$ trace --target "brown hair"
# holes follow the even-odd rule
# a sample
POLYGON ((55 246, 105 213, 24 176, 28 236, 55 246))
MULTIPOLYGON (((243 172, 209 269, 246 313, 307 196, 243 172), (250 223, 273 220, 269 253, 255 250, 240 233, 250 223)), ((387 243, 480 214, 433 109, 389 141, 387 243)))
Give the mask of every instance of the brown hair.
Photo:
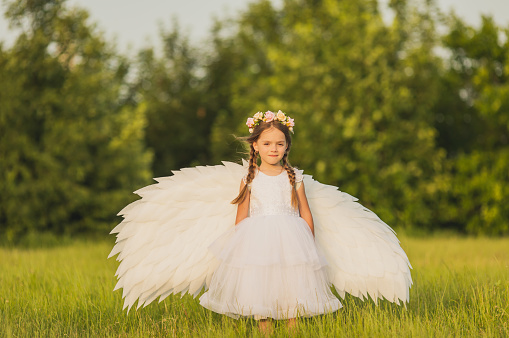
POLYGON ((249 144, 250 151, 248 164, 249 162, 248 172, 246 180, 247 182, 239 194, 231 203, 234 204, 239 204, 243 202, 247 196, 248 192, 248 186, 254 179, 258 153, 254 151, 253 143, 257 141, 262 133, 264 131, 271 128, 275 128, 284 133, 286 141, 287 147, 282 159, 283 168, 287 171, 290 183, 292 187, 292 193, 291 202, 293 207, 297 209, 298 207, 298 200, 295 185, 295 173, 293 168, 288 161, 288 156, 291 146, 291 138, 289 128, 278 121, 265 122, 261 121, 259 125, 255 126, 252 134, 247 137, 239 137, 237 138, 249 144))

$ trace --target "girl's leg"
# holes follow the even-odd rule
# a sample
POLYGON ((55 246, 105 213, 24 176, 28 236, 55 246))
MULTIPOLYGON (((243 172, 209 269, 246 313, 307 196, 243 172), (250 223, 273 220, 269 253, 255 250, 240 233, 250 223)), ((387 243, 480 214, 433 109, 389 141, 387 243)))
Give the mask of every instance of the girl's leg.
POLYGON ((273 333, 273 329, 272 322, 271 323, 270 319, 262 319, 258 321, 258 323, 260 332, 264 333, 266 335, 272 334, 273 333))
POLYGON ((289 318, 287 324, 287 329, 288 327, 289 331, 291 331, 295 330, 297 326, 297 323, 296 318, 289 318))

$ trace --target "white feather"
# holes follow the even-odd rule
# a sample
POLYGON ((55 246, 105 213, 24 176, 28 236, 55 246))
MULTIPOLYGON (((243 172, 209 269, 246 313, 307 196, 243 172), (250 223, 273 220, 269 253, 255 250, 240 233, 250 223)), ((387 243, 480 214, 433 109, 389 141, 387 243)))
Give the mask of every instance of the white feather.
POLYGON ((331 267, 333 277, 332 282, 339 294, 343 297, 344 291, 359 297, 369 294, 373 300, 383 297, 392 302, 409 302, 409 289, 412 284, 410 270, 411 266, 405 253, 400 246, 394 231, 370 210, 357 203, 357 199, 345 193, 338 191, 336 187, 330 186, 325 187, 308 175, 304 175, 304 182, 307 198, 313 215, 317 246, 326 254, 326 258, 331 267), (336 205, 329 201, 337 201, 336 205))

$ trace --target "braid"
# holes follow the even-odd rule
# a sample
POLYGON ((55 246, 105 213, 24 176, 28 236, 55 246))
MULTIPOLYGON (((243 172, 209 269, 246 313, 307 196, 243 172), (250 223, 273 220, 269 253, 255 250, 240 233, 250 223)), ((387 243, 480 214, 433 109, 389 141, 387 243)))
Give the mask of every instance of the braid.
POLYGON ((250 154, 248 172, 246 179, 246 183, 245 185, 239 194, 231 203, 234 204, 239 204, 243 202, 247 196, 249 188, 249 184, 253 181, 255 174, 256 167, 257 153, 254 149, 253 145, 251 143, 250 148, 250 154))
POLYGON ((254 149, 253 145, 251 143, 250 148, 250 156, 249 163, 248 174, 246 179, 247 183, 246 186, 251 183, 254 178, 255 174, 256 167, 257 153, 254 149))
POLYGON ((295 172, 293 168, 288 161, 288 155, 289 149, 288 149, 283 156, 282 160, 283 164, 283 168, 287 171, 291 187, 292 187, 292 196, 291 200, 293 208, 298 208, 298 199, 295 186, 295 181, 296 177, 295 176, 295 172))

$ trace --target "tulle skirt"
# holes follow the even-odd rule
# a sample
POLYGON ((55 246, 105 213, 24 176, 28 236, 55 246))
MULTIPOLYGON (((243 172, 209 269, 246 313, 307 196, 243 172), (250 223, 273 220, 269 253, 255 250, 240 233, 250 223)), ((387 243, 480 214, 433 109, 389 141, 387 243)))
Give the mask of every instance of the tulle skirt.
POLYGON ((236 318, 240 316, 252 316, 256 319, 268 318, 285 319, 301 316, 307 317, 335 311, 342 307, 341 302, 331 293, 326 260, 315 245, 313 236, 305 220, 298 216, 282 215, 265 215, 246 218, 235 227, 216 240, 209 248, 220 261, 211 281, 208 291, 200 297, 200 304, 210 310, 236 318))

